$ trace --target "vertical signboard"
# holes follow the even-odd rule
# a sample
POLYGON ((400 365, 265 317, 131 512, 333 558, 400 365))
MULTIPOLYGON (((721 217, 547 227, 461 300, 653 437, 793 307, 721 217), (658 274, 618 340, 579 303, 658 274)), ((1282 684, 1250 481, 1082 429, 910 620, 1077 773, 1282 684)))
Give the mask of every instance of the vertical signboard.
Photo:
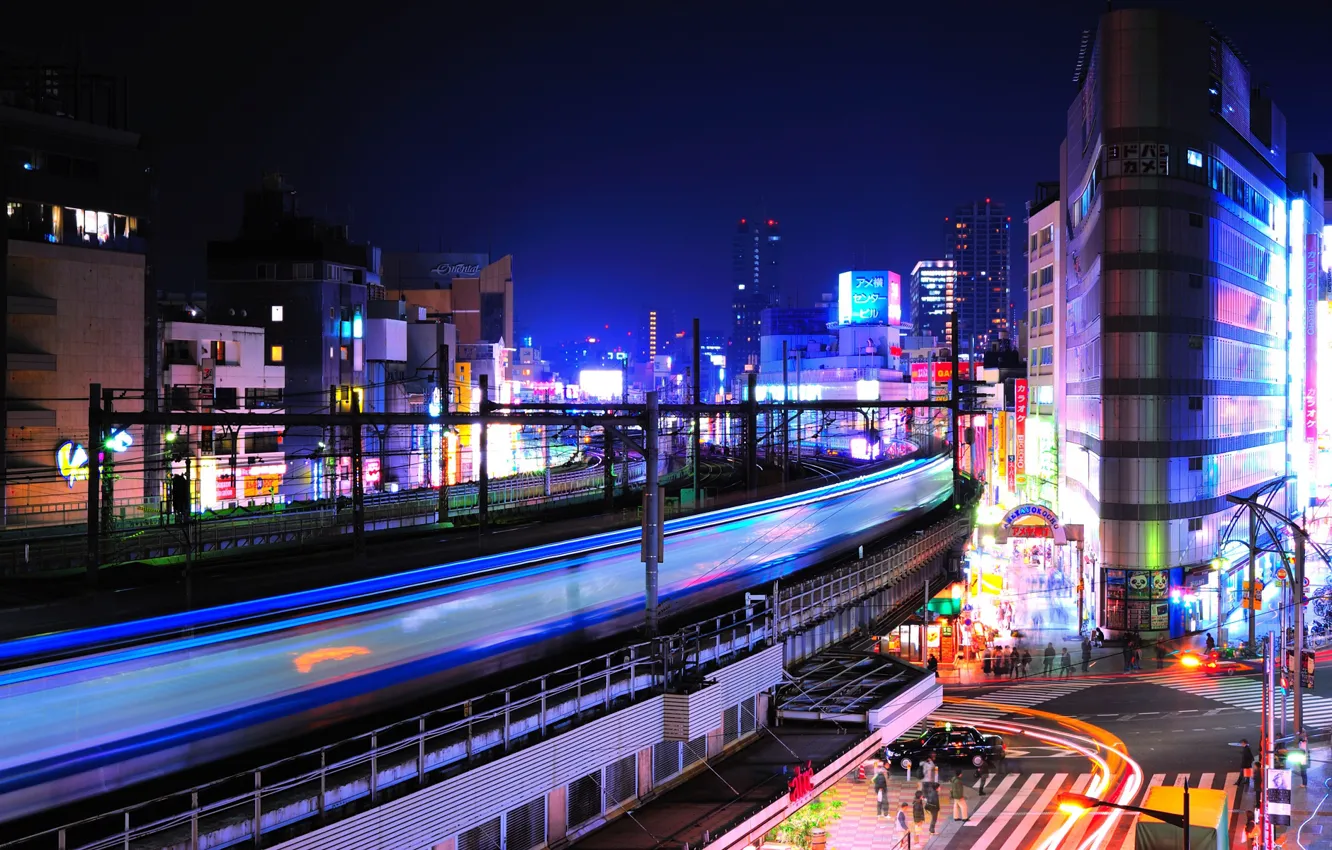
POLYGON ((888 324, 895 327, 903 326, 904 321, 904 315, 902 297, 901 279, 899 274, 889 271, 887 275, 887 310, 888 324))
POLYGON ((1317 321, 1320 255, 1319 234, 1310 231, 1306 234, 1305 281, 1305 298, 1306 302, 1305 319, 1305 372, 1304 403, 1305 439, 1316 452, 1317 436, 1317 321))
POLYGON ((1025 487, 1026 481, 1026 462, 1025 449, 1026 423, 1028 414, 1029 388, 1028 379, 1015 379, 1015 438, 1016 482, 1019 487, 1025 487))
POLYGON ((1014 435, 1013 442, 1006 442, 1005 449, 1008 456, 1007 471, 1007 479, 1008 491, 1015 494, 1017 490, 1017 464, 1014 446, 1016 442, 1016 427, 1014 414, 1007 414, 1006 417, 1009 421, 1009 434, 1014 435))

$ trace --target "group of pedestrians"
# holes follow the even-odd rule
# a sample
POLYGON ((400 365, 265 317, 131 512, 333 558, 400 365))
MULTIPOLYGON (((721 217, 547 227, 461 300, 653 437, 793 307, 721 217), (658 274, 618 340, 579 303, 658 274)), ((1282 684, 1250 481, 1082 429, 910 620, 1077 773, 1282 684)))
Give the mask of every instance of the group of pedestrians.
MULTIPOLYGON (((1015 678, 1024 678, 1030 675, 1033 657, 1029 649, 1012 647, 1006 648, 1000 647, 992 649, 988 647, 982 652, 982 673, 988 676, 1015 678)), ((1074 670, 1074 662, 1066 646, 1059 652, 1050 641, 1042 654, 1042 676, 1053 677, 1058 673, 1059 678, 1072 677, 1074 670)), ((1083 671, 1086 672, 1090 657, 1090 645, 1084 640, 1083 655, 1083 671)))
MULTIPOLYGON (((912 831, 919 836, 936 833, 941 804, 941 775, 935 754, 931 753, 921 764, 921 779, 910 802, 903 801, 892 818, 902 835, 912 831)), ((969 818, 967 787, 973 783, 967 781, 962 770, 955 770, 948 784, 948 797, 953 821, 964 824, 969 818)), ((976 768, 974 782, 980 796, 984 796, 986 784, 994 777, 1002 776, 1005 771, 1003 754, 999 753, 993 758, 985 758, 976 768)), ((877 805, 877 817, 887 818, 889 814, 887 770, 880 766, 876 771, 873 784, 877 805)))

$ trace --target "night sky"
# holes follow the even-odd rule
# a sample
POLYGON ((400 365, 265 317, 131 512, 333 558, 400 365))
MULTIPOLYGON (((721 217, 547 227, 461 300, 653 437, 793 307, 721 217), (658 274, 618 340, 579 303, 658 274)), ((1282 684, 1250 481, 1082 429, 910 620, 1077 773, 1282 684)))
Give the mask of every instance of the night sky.
MULTIPOLYGON (((203 287, 205 240, 234 236, 243 192, 266 170, 280 169, 300 191, 304 212, 351 224, 352 236, 392 250, 456 250, 514 254, 517 325, 547 345, 603 327, 639 327, 652 307, 683 323, 700 314, 706 328, 729 330, 730 236, 736 217, 759 214, 780 219, 786 244, 784 284, 802 305, 832 287, 839 268, 886 268, 908 273, 916 260, 940 254, 942 219, 957 202, 989 196, 1007 202, 1017 229, 1035 181, 1058 179, 1057 157, 1081 32, 1094 26, 1104 2, 1070 2, 551 4, 440 4, 392 15, 393 4, 208 3, 206 17, 170 4, 88 4, 80 11, 64 4, 58 22, 30 3, 31 22, 11 21, 1 39, 55 62, 80 51, 86 68, 129 75, 132 124, 149 138, 159 165, 161 212, 156 227, 166 288, 203 287), (674 10, 657 16, 640 9, 648 5, 674 10)), ((1232 37, 1288 117, 1290 151, 1332 149, 1332 99, 1328 95, 1332 3, 1155 3, 1213 21, 1232 37)))

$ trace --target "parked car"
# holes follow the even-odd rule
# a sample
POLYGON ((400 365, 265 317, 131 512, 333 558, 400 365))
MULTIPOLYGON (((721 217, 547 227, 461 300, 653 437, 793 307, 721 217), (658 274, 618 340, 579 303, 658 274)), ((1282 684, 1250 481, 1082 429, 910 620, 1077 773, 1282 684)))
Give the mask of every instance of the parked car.
POLYGON ((906 762, 915 767, 921 764, 929 754, 935 753, 937 763, 963 761, 973 765, 975 757, 990 758, 998 756, 1006 752, 1002 736, 982 734, 976 727, 943 725, 929 729, 919 735, 900 738, 881 752, 883 761, 908 770, 906 762))

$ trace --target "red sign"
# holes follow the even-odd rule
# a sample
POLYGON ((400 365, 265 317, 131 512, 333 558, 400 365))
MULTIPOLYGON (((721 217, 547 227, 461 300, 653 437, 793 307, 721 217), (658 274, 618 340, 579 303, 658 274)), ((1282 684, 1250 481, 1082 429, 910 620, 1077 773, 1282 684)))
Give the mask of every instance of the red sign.
POLYGON ((1320 255, 1318 234, 1308 233, 1306 237, 1306 312, 1305 321, 1306 349, 1305 353, 1306 369, 1304 397, 1305 439, 1312 444, 1316 444, 1317 438, 1316 390, 1317 384, 1317 356, 1316 314, 1318 303, 1318 279, 1320 255))
POLYGON ((1016 475, 1018 483, 1025 484, 1026 473, 1025 466, 1025 432, 1029 400, 1029 388, 1027 379, 1016 379, 1015 384, 1016 447, 1016 475))
POLYGON ((215 498, 219 501, 226 501, 236 499, 236 492, 234 479, 230 473, 218 474, 216 479, 215 498))
POLYGON ((788 783, 789 791, 789 799, 792 804, 798 805, 814 794, 813 779, 814 774, 811 763, 807 762, 805 766, 797 767, 792 778, 788 783))
MULTIPOLYGON (((946 383, 952 379, 952 365, 950 361, 937 361, 933 363, 911 363, 911 382, 931 382, 931 364, 933 367, 932 382, 938 384, 946 383)), ((963 361, 959 365, 959 371, 964 379, 969 379, 971 375, 971 363, 963 361)))
POLYGON ((1026 538, 1048 538, 1053 537, 1053 531, 1048 525, 1042 524, 1040 525, 1026 525, 1014 526, 1008 530, 1009 537, 1026 538))

